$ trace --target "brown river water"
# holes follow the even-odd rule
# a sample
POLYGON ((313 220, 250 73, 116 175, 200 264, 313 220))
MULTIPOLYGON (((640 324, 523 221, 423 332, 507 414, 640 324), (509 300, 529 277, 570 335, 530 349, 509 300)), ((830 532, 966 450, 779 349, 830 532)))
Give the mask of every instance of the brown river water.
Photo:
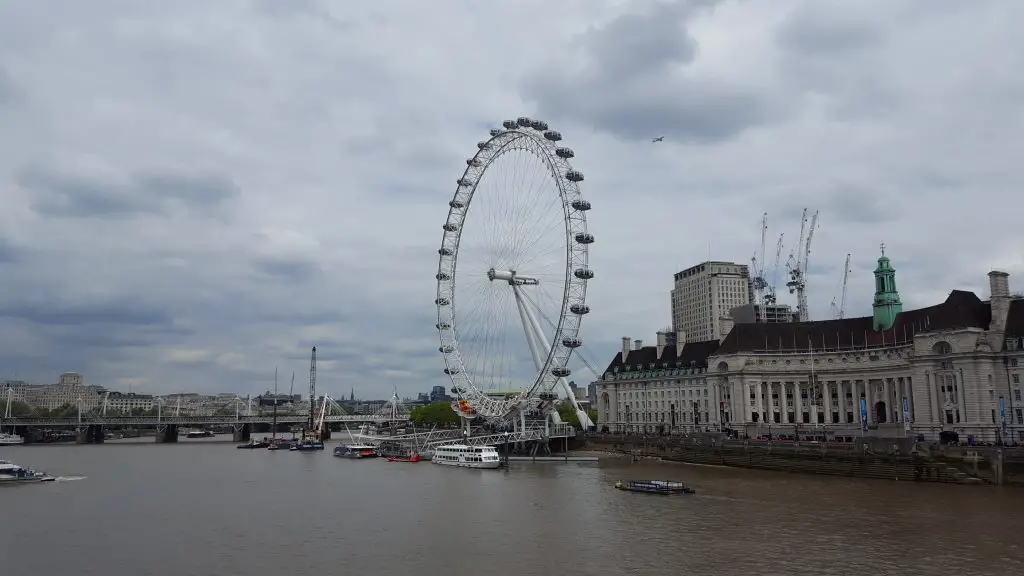
POLYGON ((0 488, 0 574, 21 576, 392 575, 662 575, 692 573, 720 576, 934 575, 1024 575, 1024 490, 1009 488, 946 485, 803 475, 675 464, 610 461, 593 464, 517 463, 504 472, 455 469, 427 463, 409 464, 337 459, 327 452, 314 454, 237 450, 230 443, 202 440, 155 446, 151 440, 93 446, 37 446, 0 448, 0 457, 63 477, 57 483, 0 488), (668 497, 618 492, 612 487, 617 479, 680 479, 697 488, 697 495, 668 497))

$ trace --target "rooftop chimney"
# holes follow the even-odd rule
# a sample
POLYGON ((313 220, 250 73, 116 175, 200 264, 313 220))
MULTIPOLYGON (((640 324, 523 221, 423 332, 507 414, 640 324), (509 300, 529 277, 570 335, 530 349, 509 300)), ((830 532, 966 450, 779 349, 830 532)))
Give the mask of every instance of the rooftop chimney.
POLYGON ((660 330, 657 334, 657 355, 658 359, 660 359, 664 350, 667 345, 668 336, 666 332, 660 330))
POLYGON ((630 348, 630 337, 626 336, 627 337, 622 337, 622 362, 625 363, 627 359, 630 348))
POLYGON ((990 301, 991 319, 988 331, 992 333, 991 343, 1001 349, 1004 337, 1010 302, 1010 295, 1008 273, 1000 271, 992 271, 988 273, 990 284, 990 301))
POLYGON ((723 341, 728 335, 731 330, 733 329, 735 322, 731 317, 727 316, 720 318, 720 330, 719 341, 723 341))
POLYGON ((686 332, 683 330, 676 330, 676 354, 677 358, 681 356, 686 343, 686 332))
POLYGON ((990 293, 992 298, 1006 298, 1010 296, 1009 284, 1008 279, 1009 274, 1002 271, 990 271, 988 275, 990 283, 990 293))
POLYGON ((643 343, 641 339, 638 339, 634 340, 634 350, 638 350, 642 349, 642 345, 643 343))

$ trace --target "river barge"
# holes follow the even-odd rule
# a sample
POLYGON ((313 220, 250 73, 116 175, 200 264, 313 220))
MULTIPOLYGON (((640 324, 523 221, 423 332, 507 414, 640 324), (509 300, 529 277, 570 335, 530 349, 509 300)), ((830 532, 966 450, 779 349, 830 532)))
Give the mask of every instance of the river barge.
POLYGON ((617 481, 615 485, 616 489, 632 492, 663 495, 682 494, 694 494, 695 490, 687 486, 683 482, 659 480, 646 480, 642 481, 617 481))

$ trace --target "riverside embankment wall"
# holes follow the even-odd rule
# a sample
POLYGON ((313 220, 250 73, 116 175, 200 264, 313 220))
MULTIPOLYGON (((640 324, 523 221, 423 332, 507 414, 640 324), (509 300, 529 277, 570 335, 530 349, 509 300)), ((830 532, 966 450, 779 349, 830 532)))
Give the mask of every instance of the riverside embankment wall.
POLYGON ((714 435, 678 437, 613 435, 587 436, 587 448, 637 457, 650 457, 679 462, 792 472, 849 476, 906 481, 945 482, 967 484, 996 484, 1024 486, 1024 450, 992 447, 945 447, 917 444, 905 439, 886 439, 874 438, 863 442, 830 444, 809 444, 737 441, 714 435))

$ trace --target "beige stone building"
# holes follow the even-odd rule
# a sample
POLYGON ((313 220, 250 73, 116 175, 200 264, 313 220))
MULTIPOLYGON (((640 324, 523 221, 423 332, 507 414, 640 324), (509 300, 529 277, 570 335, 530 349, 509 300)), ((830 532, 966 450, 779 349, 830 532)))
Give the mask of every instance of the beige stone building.
POLYGON ((716 339, 721 332, 721 319, 729 315, 731 310, 753 303, 748 266, 731 262, 707 261, 674 274, 674 287, 671 294, 672 328, 674 333, 684 335, 688 341, 698 342, 716 339))
POLYGON ((617 354, 599 384, 598 408, 601 425, 652 431, 707 427, 727 429, 740 436, 846 440, 863 435, 891 436, 920 435, 936 440, 944 432, 983 441, 1024 441, 1024 400, 1021 387, 1024 360, 1024 299, 1010 294, 1007 273, 990 272, 990 299, 984 302, 972 292, 954 290, 942 304, 903 312, 891 263, 883 253, 875 273, 874 315, 867 317, 815 322, 772 324, 722 324, 722 341, 701 344, 701 350, 711 349, 702 360, 696 353, 690 366, 674 366, 675 361, 655 346, 642 353, 632 350, 617 354), (666 382, 687 390, 698 387, 719 405, 694 424, 644 408, 637 420, 638 397, 649 406, 666 382), (629 358, 643 358, 645 370, 638 372, 629 358))

